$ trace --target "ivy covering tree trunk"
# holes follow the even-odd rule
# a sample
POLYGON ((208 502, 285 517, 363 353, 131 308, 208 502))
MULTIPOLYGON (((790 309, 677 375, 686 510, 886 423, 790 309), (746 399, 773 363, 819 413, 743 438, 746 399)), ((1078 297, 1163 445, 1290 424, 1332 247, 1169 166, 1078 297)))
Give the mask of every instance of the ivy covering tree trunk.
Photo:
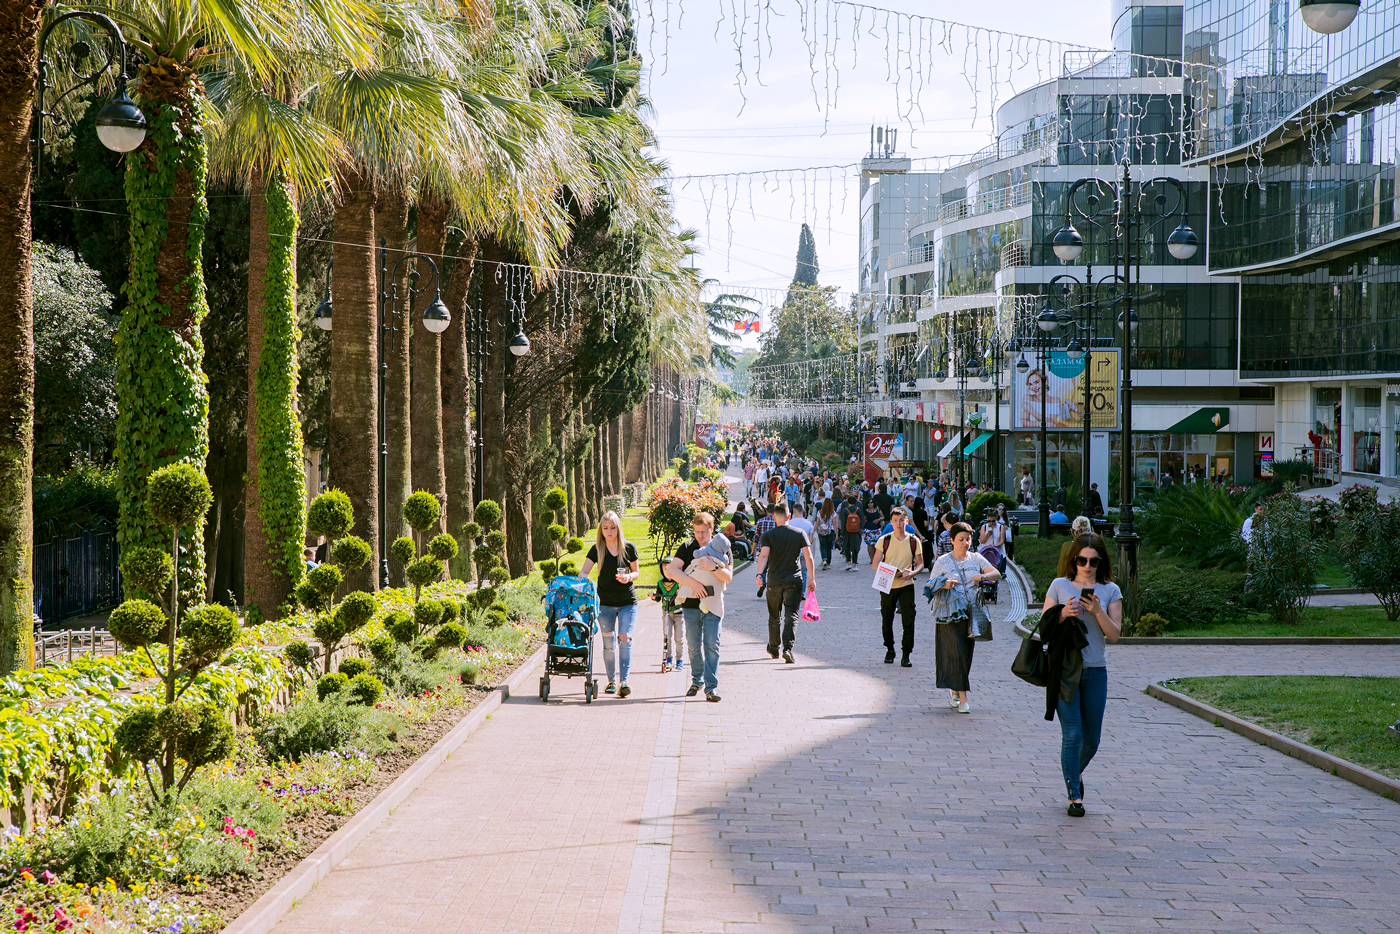
POLYGON ((355 517, 351 532, 371 544, 371 561, 345 575, 347 590, 377 590, 380 569, 378 496, 376 276, 375 196, 370 180, 352 172, 343 179, 343 197, 335 213, 333 259, 333 318, 331 360, 331 417, 328 439, 331 484, 347 494, 355 517))
MULTIPOLYGON (((425 490, 435 495, 441 503, 448 503, 443 445, 443 414, 441 376, 443 335, 431 333, 419 320, 421 309, 434 299, 434 291, 430 289, 418 297, 413 314, 406 319, 405 338, 411 332, 412 374, 411 385, 412 484, 414 491, 425 490)), ((434 258, 440 276, 447 267, 444 252, 447 231, 448 203, 426 191, 418 198, 416 251, 434 258)), ((419 287, 427 287, 433 271, 425 262, 420 262, 419 287)), ((444 512, 440 512, 436 532, 447 531, 444 512)), ((439 290, 444 283, 440 280, 432 284, 439 290)))
MULTIPOLYGON (((185 462, 204 472, 208 449, 208 402, 200 325, 207 312, 201 250, 208 213, 205 193, 206 153, 203 126, 203 90, 194 71, 178 61, 163 57, 143 64, 133 93, 149 122, 145 142, 126 159, 125 194, 130 223, 130 269, 126 289, 127 304, 118 330, 116 390, 118 406, 115 436, 119 509, 118 540, 123 553, 135 547, 167 547, 171 535, 152 519, 144 507, 147 477, 158 467, 185 462)), ((179 584, 184 601, 203 602, 205 585, 203 515, 180 531, 179 584)))
POLYGON ((30 218, 30 131, 42 0, 0 3, 0 397, 5 403, 0 408, 0 674, 34 666, 32 564, 33 555, 32 476, 34 428, 34 373, 32 249, 30 218))
POLYGON ((302 577, 305 534, 305 476, 302 468, 303 440, 296 410, 298 373, 297 344, 300 338, 296 309, 296 240, 299 218, 294 193, 286 180, 258 180, 254 186, 251 208, 248 319, 249 386, 248 401, 248 473, 246 489, 245 542, 245 603, 257 606, 265 618, 281 618, 287 598, 302 577))

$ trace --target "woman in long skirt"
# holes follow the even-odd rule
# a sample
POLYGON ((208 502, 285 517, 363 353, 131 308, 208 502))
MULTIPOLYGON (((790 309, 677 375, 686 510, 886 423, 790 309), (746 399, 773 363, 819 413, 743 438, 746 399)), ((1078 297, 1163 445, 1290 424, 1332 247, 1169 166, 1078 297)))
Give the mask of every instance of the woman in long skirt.
MULTIPOLYGON (((950 690, 949 705, 961 713, 969 713, 970 670, 973 657, 974 643, 969 637, 966 619, 950 622, 936 618, 936 687, 950 690)), ((995 581, 1001 577, 996 567, 971 549, 974 533, 967 523, 957 522, 949 529, 953 551, 938 557, 930 572, 932 577, 945 576, 944 589, 962 595, 970 608, 973 600, 979 599, 977 585, 986 580, 995 581)))

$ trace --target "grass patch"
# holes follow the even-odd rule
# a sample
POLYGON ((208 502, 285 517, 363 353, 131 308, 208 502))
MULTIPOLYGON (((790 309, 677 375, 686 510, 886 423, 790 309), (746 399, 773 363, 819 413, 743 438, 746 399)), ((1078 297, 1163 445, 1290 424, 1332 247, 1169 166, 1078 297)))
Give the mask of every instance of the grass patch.
POLYGON ((1393 778, 1400 778, 1400 745, 1386 728, 1400 718, 1400 678, 1289 675, 1280 677, 1266 676, 1229 676, 1181 679, 1170 688, 1328 753, 1393 778))
POLYGON ((1325 587, 1349 589, 1354 585, 1347 570, 1330 551, 1322 556, 1321 563, 1318 569, 1316 583, 1325 587))
POLYGON ((1253 614, 1244 621, 1189 627, 1170 627, 1165 634, 1170 637, 1315 637, 1400 636, 1400 621, 1393 622, 1386 619, 1384 609, 1378 606, 1332 607, 1311 607, 1305 610, 1302 622, 1297 625, 1273 622, 1262 614, 1253 614))

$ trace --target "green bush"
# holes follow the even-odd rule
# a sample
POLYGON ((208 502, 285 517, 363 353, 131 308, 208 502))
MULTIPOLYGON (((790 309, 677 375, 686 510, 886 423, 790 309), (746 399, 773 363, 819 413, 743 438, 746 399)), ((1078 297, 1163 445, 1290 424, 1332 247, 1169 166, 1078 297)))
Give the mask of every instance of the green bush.
POLYGON ((364 643, 364 647, 375 661, 382 664, 391 660, 395 654, 395 641, 391 635, 382 634, 364 643))
POLYGON ((1144 613, 1137 623, 1137 635, 1143 637, 1154 638, 1163 636, 1168 624, 1166 620, 1161 616, 1155 613, 1144 613))
POLYGON ((495 553, 499 554, 505 546, 506 542, 506 537, 504 533, 499 530, 494 530, 487 533, 484 540, 486 545, 495 553))
POLYGON ((1356 586, 1375 595, 1385 610, 1389 620, 1400 620, 1400 504, 1385 506, 1371 504, 1352 519, 1343 522, 1338 533, 1339 548, 1344 564, 1356 586))
POLYGON ((304 641, 295 641, 288 644, 284 649, 284 654, 290 664, 299 669, 309 670, 314 660, 314 656, 308 643, 304 641))
POLYGON ((402 565, 408 565, 416 556, 416 547, 412 539, 404 535, 395 539, 390 546, 390 556, 402 565))
POLYGON ((339 489, 331 488, 318 495, 308 506, 306 525, 308 534, 314 537, 322 537, 333 541, 344 537, 353 525, 353 509, 349 496, 339 489))
POLYGON ((441 622, 444 624, 456 621, 460 618, 461 612, 461 605, 454 601, 450 600, 439 600, 442 610, 441 622))
POLYGON ((431 638, 424 637, 417 640, 412 646, 412 652, 425 661, 430 662, 436 659, 441 650, 437 643, 431 638))
POLYGON ((482 500, 475 505, 473 513, 474 519, 482 528, 489 530, 499 527, 502 517, 502 512, 499 504, 491 500, 482 500))
POLYGON ((581 538, 576 536, 568 539, 565 550, 571 554, 576 554, 583 551, 585 547, 585 541, 581 538))
POLYGON ((421 490, 412 493, 404 503, 402 515, 405 522, 420 533, 424 532, 439 521, 441 516, 441 505, 436 497, 432 493, 421 490))
POLYGON ((692 469, 688 462, 683 461, 676 458, 673 462, 675 464, 677 476, 683 481, 689 481, 692 471, 692 469))
POLYGON ((412 561, 405 570, 405 575, 409 583, 419 589, 440 580, 444 569, 443 564, 439 559, 431 556, 423 556, 412 561))
POLYGON ((459 669, 459 678, 461 683, 465 686, 475 685, 480 677, 480 667, 474 663, 470 662, 464 662, 459 669))
POLYGON ((345 687, 349 679, 343 674, 336 672, 323 675, 317 682, 316 688, 318 699, 323 700, 332 695, 340 693, 345 687))
POLYGON ((504 626, 508 620, 505 612, 498 609, 491 609, 486 614, 486 622, 489 627, 496 628, 504 626))
POLYGON ((343 569, 354 570, 361 568, 371 559, 372 554, 370 545, 363 539, 357 536, 350 535, 336 540, 330 548, 329 553, 331 562, 343 569))
POLYGON ((554 559, 543 559, 537 563, 537 567, 540 573, 541 577, 546 583, 552 579, 558 572, 558 562, 554 559))
POLYGON ((165 595, 173 578, 174 572, 173 558, 167 553, 158 549, 138 546, 125 549, 121 555, 119 565, 124 583, 129 587, 133 587, 152 597, 161 597, 165 595))
POLYGON ((1163 562, 1142 567, 1139 576, 1139 592, 1143 614, 1156 614, 1177 628, 1200 628, 1214 623, 1237 622, 1245 617, 1247 610, 1243 596, 1243 574, 1219 570, 1205 572, 1175 564, 1163 562))
POLYGON ((459 547, 455 538, 445 533, 441 533, 433 537, 428 543, 427 547, 428 553, 439 561, 445 563, 456 557, 459 552, 459 547))
POLYGON ((979 523, 985 518, 987 509, 1000 505, 1006 506, 1008 510, 1015 508, 1017 504, 1015 498, 1005 493, 994 491, 989 491, 975 495, 968 505, 967 514, 972 520, 974 524, 979 523))
POLYGON ((331 597, 343 581, 343 574, 335 565, 323 564, 308 571, 304 578, 323 599, 331 597))
MULTIPOLYGON (((255 738, 269 760, 299 761, 310 753, 345 748, 355 742, 360 715, 356 708, 348 706, 338 696, 320 700, 304 699, 291 705, 283 712, 273 715, 256 731, 255 738)), ((345 682, 343 675, 327 676, 338 677, 345 682)))
POLYGON ((184 528, 192 525, 206 514, 213 500, 212 491, 202 470, 186 463, 173 463, 157 469, 148 476, 145 499, 147 510, 156 521, 167 528, 184 528))
POLYGON ((461 646, 466 636, 466 630, 458 623, 452 622, 443 625, 434 635, 434 641, 440 649, 454 649, 461 646))
POLYGON ((348 679, 352 679, 356 676, 369 671, 370 666, 363 658, 355 657, 350 657, 343 660, 338 667, 338 671, 348 679))
POLYGON ((239 620, 229 608, 220 604, 207 604, 191 608, 180 621, 180 634, 185 641, 182 651, 182 658, 187 665, 193 659, 200 667, 207 665, 237 642, 240 631, 239 620))
POLYGON ((168 618, 160 606, 145 600, 134 599, 125 601, 109 614, 108 629, 114 639, 127 650, 146 646, 161 637, 168 627, 168 618))
POLYGON ((420 633, 437 626, 441 622, 443 615, 443 605, 437 600, 427 599, 419 602, 414 606, 413 611, 414 620, 420 633))
POLYGON ((384 693, 384 686, 378 678, 367 672, 361 672, 350 678, 346 688, 347 702, 367 707, 372 707, 380 701, 384 693))
POLYGON ((463 539, 474 542, 481 538, 482 528, 478 522, 471 521, 464 524, 462 529, 463 539))
POLYGON ((384 630, 396 641, 402 644, 411 644, 418 634, 418 629, 413 617, 407 612, 400 610, 395 610, 388 614, 384 621, 384 630))
POLYGON ((1199 567, 1215 567, 1233 570, 1242 570, 1246 560, 1246 548, 1240 534, 1243 523, 1252 506, 1247 504, 1245 498, 1213 483, 1180 483, 1156 493, 1150 505, 1139 515, 1136 528, 1145 544, 1168 555, 1177 556, 1199 567))
POLYGON ((580 566, 579 562, 574 557, 565 557, 559 561, 558 573, 565 576, 576 576, 579 574, 580 566))
POLYGON ((1263 513, 1255 522, 1248 550, 1247 590, 1259 606, 1267 610, 1275 621, 1294 624, 1299 622, 1308 600, 1313 595, 1322 546, 1312 531, 1308 506, 1290 490, 1266 501, 1263 513))
POLYGON ((487 576, 493 585, 498 587, 503 585, 510 580, 510 573, 504 565, 496 565, 490 569, 487 576))
POLYGON ((547 532, 551 541, 556 544, 561 544, 567 540, 568 536, 568 530, 565 526, 558 524, 552 524, 548 526, 547 532))
POLYGON ((1362 484, 1355 484, 1343 490, 1339 495, 1339 506, 1344 518, 1353 519, 1365 512, 1371 511, 1377 508, 1378 502, 1378 492, 1375 487, 1362 484))

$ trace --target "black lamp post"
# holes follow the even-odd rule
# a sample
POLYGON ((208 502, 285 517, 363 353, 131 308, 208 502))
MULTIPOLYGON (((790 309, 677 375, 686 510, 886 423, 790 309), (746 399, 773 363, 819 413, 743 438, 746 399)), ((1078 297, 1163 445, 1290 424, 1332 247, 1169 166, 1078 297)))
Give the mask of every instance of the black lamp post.
POLYGON ((1117 317, 1118 330, 1122 333, 1122 438, 1120 461, 1120 505, 1116 539, 1122 549, 1128 569, 1128 596, 1131 619, 1136 620, 1137 551, 1138 537, 1134 529, 1133 498, 1135 487, 1133 472, 1135 454, 1132 431, 1132 342, 1138 319, 1133 307, 1134 286, 1141 286, 1142 253, 1151 232, 1164 229, 1174 220, 1177 225, 1164 240, 1169 254, 1176 260, 1187 261, 1196 254, 1200 241, 1187 222, 1188 196, 1184 184, 1166 175, 1134 183, 1131 177, 1129 162, 1125 159, 1117 186, 1095 179, 1082 179, 1070 188, 1065 225, 1054 237, 1054 251, 1064 261, 1076 260, 1084 244, 1072 222, 1075 191, 1092 183, 1095 193, 1104 193, 1108 202, 1105 208, 1077 214, 1083 220, 1110 233, 1114 246, 1115 278, 1123 284, 1122 311, 1117 317), (1149 207, 1145 211, 1143 202, 1149 190, 1154 190, 1149 207))
POLYGON ((108 34, 112 44, 106 56, 89 69, 82 66, 93 53, 92 47, 84 40, 75 41, 69 48, 68 69, 76 79, 75 83, 55 99, 51 106, 56 108, 63 100, 85 87, 93 86, 116 64, 118 70, 113 97, 99 112, 95 121, 98 140, 109 150, 123 153, 135 150, 145 139, 147 128, 146 117, 127 94, 127 47, 121 30, 110 17, 94 11, 76 10, 57 16, 42 32, 39 41, 40 56, 34 120, 35 178, 40 176, 44 149, 43 120, 55 117, 57 112, 46 108, 46 93, 52 86, 49 82, 51 62, 43 55, 48 40, 56 27, 69 20, 77 18, 96 24, 108 34))
MULTIPOLYGON (((430 256, 414 253, 405 254, 390 270, 388 263, 387 238, 381 237, 379 243, 378 347, 377 426, 379 449, 378 461, 379 541, 381 559, 379 589, 388 589, 387 445, 385 408, 388 362, 397 334, 407 331, 407 322, 412 314, 415 297, 432 289, 433 298, 420 315, 424 329, 438 336, 450 325, 450 313, 440 297, 440 280, 436 263, 430 256), (399 289, 397 279, 400 268, 409 260, 426 261, 434 273, 430 285, 418 285, 418 274, 415 270, 409 277, 406 311, 399 311, 399 289)), ((327 292, 313 315, 316 325, 324 330, 332 330, 332 299, 330 287, 331 263, 327 264, 327 292)))

